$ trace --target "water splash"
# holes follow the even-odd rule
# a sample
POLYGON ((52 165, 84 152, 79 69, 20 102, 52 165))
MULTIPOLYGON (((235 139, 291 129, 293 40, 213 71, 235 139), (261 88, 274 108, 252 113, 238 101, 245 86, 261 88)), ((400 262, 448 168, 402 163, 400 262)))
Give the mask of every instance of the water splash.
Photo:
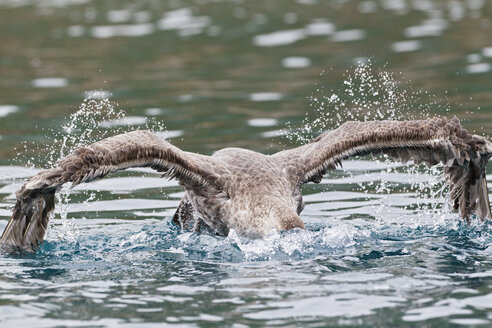
MULTIPOLYGON (((355 179, 355 186, 363 193, 374 193, 384 195, 372 203, 372 216, 376 222, 361 220, 364 224, 358 225, 352 220, 348 223, 338 220, 336 226, 324 225, 313 230, 284 233, 273 232, 262 240, 252 240, 239 237, 233 230, 226 239, 186 232, 177 234, 171 243, 158 241, 157 249, 165 249, 167 253, 186 253, 189 258, 205 258, 217 256, 235 261, 274 258, 300 258, 317 253, 320 249, 330 252, 360 246, 361 241, 374 241, 373 235, 377 229, 393 224, 403 227, 443 226, 451 216, 442 211, 442 205, 446 189, 439 174, 440 169, 389 165, 381 171, 377 180, 355 179), (393 206, 385 196, 397 192, 405 193, 416 201, 404 207, 413 211, 413 215, 408 221, 408 212, 388 218, 385 214, 387 208, 393 206), (389 177, 404 170, 410 172, 417 177, 405 183, 393 183, 389 177), (424 179, 420 176, 431 177, 424 179)), ((309 115, 303 122, 305 132, 313 133, 331 128, 340 124, 346 120, 400 119, 411 118, 412 114, 406 112, 423 92, 413 93, 406 83, 397 79, 395 74, 374 69, 370 62, 359 64, 354 71, 346 76, 343 87, 336 92, 332 89, 329 96, 312 96, 312 106, 316 118, 312 121, 309 115)), ((50 166, 55 165, 55 161, 79 147, 112 135, 125 132, 130 127, 120 122, 138 122, 139 126, 156 131, 166 130, 158 120, 129 120, 124 111, 119 108, 118 104, 110 100, 107 93, 89 93, 76 112, 72 114, 60 130, 53 131, 57 140, 52 147, 49 162, 50 166), (99 124, 102 122, 118 122, 118 124, 99 124)), ((71 197, 82 198, 82 203, 88 206, 90 202, 98 197, 99 190, 81 190, 74 196, 65 187, 60 194, 57 213, 62 219, 54 238, 77 243, 80 237, 80 233, 72 220, 67 220, 67 206, 71 197)), ((430 104, 421 107, 424 118, 429 112, 430 104)), ((306 134, 294 134, 289 136, 303 138, 306 134)), ((348 171, 346 173, 355 177, 360 173, 348 171)), ((140 244, 137 249, 147 242, 154 243, 151 238, 140 244)))
MULTIPOLYGON (((60 141, 61 145, 59 149, 58 157, 61 158, 67 155, 77 148, 94 142, 107 136, 110 130, 100 128, 100 121, 111 119, 121 119, 126 115, 122 110, 118 108, 118 104, 105 97, 90 97, 84 99, 76 112, 70 115, 68 122, 62 126, 62 131, 53 131, 57 137, 56 139, 60 141)), ((118 133, 120 131, 110 131, 118 133)), ((51 165, 56 164, 52 161, 51 165)))
POLYGON ((310 111, 302 121, 300 129, 288 123, 286 127, 290 130, 286 137, 291 141, 302 143, 306 142, 323 132, 337 127, 347 121, 426 119, 433 113, 447 113, 450 109, 448 101, 423 90, 418 90, 413 87, 410 80, 406 80, 401 74, 375 67, 370 59, 358 62, 357 66, 347 69, 343 77, 343 85, 336 89, 328 87, 324 78, 328 72, 322 72, 315 90, 309 100, 310 111))
MULTIPOLYGON (((326 72, 321 73, 321 80, 309 100, 310 111, 302 121, 300 129, 287 124, 289 130, 285 137, 292 142, 305 143, 324 131, 334 129, 347 121, 396 120, 425 119, 436 113, 446 114, 450 109, 448 101, 430 93, 424 90, 418 90, 413 87, 410 80, 406 80, 402 75, 374 66, 371 59, 360 61, 356 66, 347 70, 343 77, 342 85, 337 89, 330 89, 322 82, 326 72)), ((415 203, 407 206, 415 210, 415 221, 427 221, 438 213, 443 217, 451 212, 450 207, 446 198, 447 190, 442 174, 442 167, 405 166, 401 167, 390 166, 391 161, 386 157, 375 157, 374 161, 381 161, 388 166, 381 171, 377 180, 368 182, 355 182, 357 190, 366 193, 370 192, 385 195, 397 193, 415 193, 415 203), (387 176, 404 171, 415 177, 402 187, 401 183, 392 182, 387 176), (430 178, 422 180, 422 175, 430 178)), ((388 206, 387 200, 383 195, 376 204, 372 205, 376 221, 384 220, 380 217, 388 206)), ((350 171, 343 172, 353 178, 356 173, 350 171)), ((395 217, 393 222, 402 222, 400 217, 395 217)))
MULTIPOLYGON (((351 220, 327 219, 327 223, 322 226, 307 224, 307 230, 296 229, 282 232, 273 231, 262 239, 252 239, 240 236, 232 229, 227 237, 222 237, 183 231, 168 221, 118 221, 117 225, 112 218, 90 223, 91 229, 82 228, 89 223, 78 220, 74 222, 75 228, 79 231, 77 239, 61 238, 50 238, 42 245, 38 257, 51 256, 66 261, 70 259, 76 262, 86 263, 87 261, 104 259, 107 263, 120 264, 130 261, 135 262, 130 270, 138 271, 138 263, 150 261, 206 261, 225 263, 268 261, 295 261, 320 257, 352 256, 361 259, 366 255, 366 250, 370 249, 381 253, 381 257, 393 255, 387 253, 389 244, 404 253, 407 244, 430 238, 444 244, 448 238, 450 243, 463 243, 470 252, 482 252, 492 240, 492 225, 487 223, 468 226, 463 222, 456 220, 447 220, 439 222, 441 216, 435 215, 431 220, 414 225, 410 224, 400 225, 384 223, 376 224, 362 220, 351 220)), ((64 229, 61 225, 57 224, 51 227, 52 234, 60 235, 64 229)))
MULTIPOLYGON (((124 124, 117 124, 109 126, 104 126, 103 122, 125 121, 127 117, 126 113, 120 108, 117 102, 110 100, 111 93, 103 90, 90 91, 85 93, 86 97, 79 106, 76 112, 72 113, 68 118, 67 122, 61 126, 61 129, 51 129, 50 131, 54 137, 53 143, 49 144, 48 157, 46 163, 46 167, 52 167, 56 166, 58 160, 66 156, 78 148, 95 142, 108 137, 126 132, 136 129, 124 124)), ((70 193, 69 186, 65 185, 58 194, 58 203, 55 209, 55 214, 61 218, 61 228, 56 237, 76 242, 78 238, 79 234, 72 220, 67 219, 68 215, 67 206, 70 202, 72 194, 70 193)), ((162 123, 153 118, 142 123, 139 128, 146 129, 157 132, 161 132, 166 130, 162 123)), ((90 207, 90 202, 97 197, 97 193, 93 191, 80 191, 80 197, 84 198, 83 203, 90 207)))

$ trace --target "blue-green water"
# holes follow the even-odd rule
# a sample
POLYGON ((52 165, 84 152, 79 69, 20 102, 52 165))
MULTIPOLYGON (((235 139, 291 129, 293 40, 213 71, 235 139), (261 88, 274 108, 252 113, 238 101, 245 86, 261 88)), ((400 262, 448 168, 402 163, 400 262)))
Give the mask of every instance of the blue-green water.
MULTIPOLYGON (((76 147, 115 133, 149 127, 181 148, 206 154, 230 145, 270 153, 296 145, 348 119, 420 118, 435 115, 458 115, 469 130, 486 135, 492 131, 491 93, 492 87, 492 6, 484 0, 257 1, 138 1, 0 0, 0 231, 5 227, 15 200, 14 192, 24 180, 76 147)), ((129 170, 62 193, 44 243, 36 254, 0 254, 0 327, 173 327, 254 327, 273 326, 306 327, 346 326, 353 327, 448 327, 469 326, 486 327, 492 325, 492 224, 475 221, 468 227, 448 207, 439 167, 434 170, 388 163, 382 159, 363 158, 345 162, 343 169, 328 172, 321 184, 304 186, 305 209, 301 215, 307 229, 271 234, 263 239, 251 240, 235 235, 219 237, 182 231, 169 222, 184 191, 179 185, 147 170, 129 170)))
MULTIPOLYGON (((321 192, 307 188, 306 208, 302 216, 308 229, 274 233, 258 241, 240 237, 233 232, 226 238, 182 231, 169 221, 182 193, 174 186, 155 188, 157 176, 141 176, 138 172, 84 186, 83 190, 74 190, 71 196, 76 199, 86 194, 95 199, 78 202, 73 199, 61 207, 72 219, 52 220, 47 240, 36 254, 17 254, 0 257, 1 322, 7 326, 25 326, 34 324, 38 327, 69 326, 151 326, 160 323, 189 326, 265 326, 337 326, 488 325, 492 306, 491 280, 492 274, 491 251, 492 225, 475 222, 469 227, 444 208, 434 209, 433 199, 421 198, 418 193, 375 193, 349 190, 370 187, 379 175, 387 183, 409 180, 404 168, 390 174, 370 162, 349 161, 350 178, 335 172, 328 174, 321 192)), ((5 169, 19 176, 24 170, 5 169)), ((16 189, 7 184, 0 192, 16 189)))

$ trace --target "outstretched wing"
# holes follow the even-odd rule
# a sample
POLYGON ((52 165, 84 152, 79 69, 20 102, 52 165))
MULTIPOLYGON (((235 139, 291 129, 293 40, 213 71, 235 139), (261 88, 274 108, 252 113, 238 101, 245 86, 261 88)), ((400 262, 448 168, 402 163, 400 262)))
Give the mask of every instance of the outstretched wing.
POLYGON ((431 166, 442 162, 445 166, 445 173, 450 189, 450 195, 455 209, 459 208, 461 216, 468 221, 470 214, 475 214, 481 218, 492 218, 489 205, 485 168, 488 160, 492 155, 492 143, 481 136, 473 135, 462 128, 458 119, 434 118, 433 119, 410 121, 389 121, 347 122, 335 130, 325 132, 306 145, 275 154, 287 163, 288 173, 297 177, 299 183, 319 182, 328 169, 332 169, 344 159, 354 156, 381 153, 386 153, 389 157, 405 162, 412 158, 415 163, 424 163, 431 166))
POLYGON ((91 145, 77 149, 71 154, 59 161, 56 168, 45 170, 30 178, 16 193, 17 201, 14 208, 12 216, 0 238, 0 246, 7 247, 18 247, 30 251, 37 247, 44 237, 50 215, 54 208, 54 194, 64 183, 71 182, 72 186, 97 179, 114 172, 132 167, 150 167, 171 178, 175 178, 183 185, 190 188, 219 188, 218 182, 220 166, 212 157, 186 152, 181 150, 148 131, 135 131, 104 139, 91 145))

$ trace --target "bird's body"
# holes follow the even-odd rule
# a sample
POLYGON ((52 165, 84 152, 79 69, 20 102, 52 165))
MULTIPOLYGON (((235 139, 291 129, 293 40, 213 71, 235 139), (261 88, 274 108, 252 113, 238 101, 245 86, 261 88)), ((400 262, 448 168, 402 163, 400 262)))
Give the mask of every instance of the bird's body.
POLYGON ((227 235, 229 230, 233 229, 243 235, 255 237, 264 235, 273 229, 280 230, 286 230, 296 227, 305 227, 298 216, 303 207, 301 188, 301 184, 294 180, 286 168, 282 159, 277 157, 239 148, 225 148, 215 153, 212 158, 221 164, 219 182, 222 187, 220 190, 195 188, 186 188, 186 194, 182 200, 183 204, 192 204, 192 210, 180 215, 179 207, 173 221, 180 226, 187 222, 192 222, 195 230, 204 228, 221 235, 227 235))
POLYGON ((381 153, 405 162, 412 158, 415 162, 429 165, 444 164, 446 178, 450 188, 451 199, 455 208, 460 210, 460 216, 468 221, 472 214, 482 219, 491 218, 485 175, 485 167, 492 154, 492 143, 480 136, 470 134, 461 127, 458 119, 435 118, 426 120, 414 121, 347 122, 335 130, 325 132, 305 145, 271 155, 266 155, 241 148, 226 148, 208 156, 183 151, 148 131, 135 131, 115 136, 78 149, 58 162, 57 167, 43 171, 29 179, 16 193, 17 201, 11 218, 0 239, 0 246, 18 248, 33 251, 43 240, 50 216, 54 208, 54 194, 65 182, 71 182, 72 186, 99 178, 113 172, 131 167, 151 167, 166 176, 177 179, 185 189, 185 194, 173 218, 174 222, 183 228, 209 232, 220 235, 227 235, 231 229, 242 235, 259 238, 272 230, 287 230, 305 227, 299 215, 304 206, 301 189, 303 184, 311 182, 319 183, 327 170, 335 168, 342 160, 353 156, 381 153))

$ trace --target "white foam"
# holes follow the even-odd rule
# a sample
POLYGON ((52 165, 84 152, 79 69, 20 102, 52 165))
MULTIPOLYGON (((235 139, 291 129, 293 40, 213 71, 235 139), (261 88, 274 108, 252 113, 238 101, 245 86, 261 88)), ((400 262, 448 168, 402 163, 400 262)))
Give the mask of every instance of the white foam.
POLYGON ((147 118, 146 117, 138 116, 127 116, 127 117, 111 120, 104 121, 100 122, 100 126, 106 128, 108 128, 118 126, 124 126, 141 125, 145 124, 147 122, 147 118))
POLYGON ((121 36, 130 37, 137 37, 146 35, 150 34, 154 32, 154 25, 149 23, 143 23, 145 24, 113 25, 99 26, 95 26, 91 28, 91 33, 94 37, 103 39, 121 36))
POLYGON ((268 118, 255 118, 257 119, 252 119, 248 120, 248 124, 249 126, 258 127, 268 127, 276 125, 278 121, 276 119, 268 118))
POLYGON ((308 67, 312 64, 311 63, 310 59, 306 57, 298 57, 292 56, 294 57, 287 57, 283 59, 282 60, 282 66, 288 68, 301 68, 308 67))
POLYGON ((19 108, 18 106, 12 105, 0 105, 0 117, 4 117, 12 113, 18 112, 19 108))
POLYGON ((395 52, 408 52, 415 51, 421 48, 421 42, 417 40, 410 40, 408 41, 404 41, 396 42, 391 45, 392 50, 395 52))
POLYGON ((488 63, 474 63, 476 64, 471 64, 466 66, 466 71, 471 74, 479 73, 483 73, 488 72, 491 70, 491 65, 488 63))
POLYGON ((303 29, 294 29, 292 30, 285 30, 273 32, 272 33, 256 35, 253 39, 253 43, 257 46, 264 47, 270 47, 291 44, 303 39, 306 37, 306 31, 303 29))
POLYGON ((344 42, 355 41, 360 40, 365 38, 366 34, 364 30, 358 29, 352 29, 350 30, 344 30, 335 32, 332 37, 331 40, 335 42, 344 42))
POLYGON ((250 100, 253 101, 257 102, 268 101, 277 101, 282 99, 283 97, 284 96, 280 93, 272 92, 262 92, 260 93, 253 93, 249 95, 250 100))
POLYGON ((35 79, 31 81, 32 86, 36 88, 57 88, 64 87, 68 85, 68 80, 64 78, 58 78, 52 77, 54 78, 41 78, 35 79))

